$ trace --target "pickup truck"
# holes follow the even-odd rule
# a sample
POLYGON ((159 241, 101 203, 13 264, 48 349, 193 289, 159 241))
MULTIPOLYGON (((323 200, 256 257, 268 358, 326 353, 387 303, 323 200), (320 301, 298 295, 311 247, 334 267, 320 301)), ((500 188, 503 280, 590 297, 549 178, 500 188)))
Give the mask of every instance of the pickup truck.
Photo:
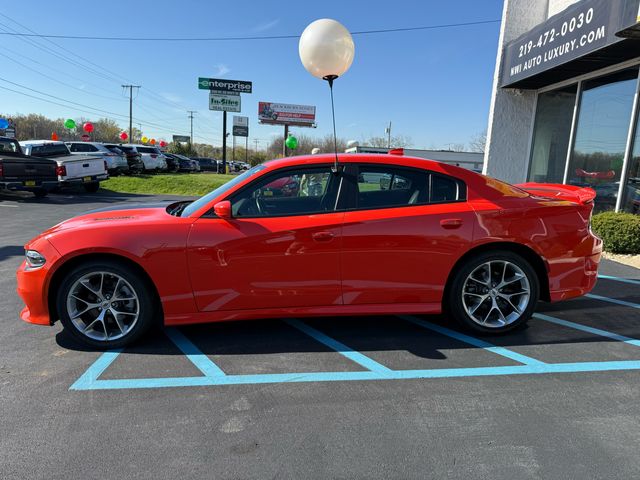
POLYGON ((78 185, 82 185, 87 192, 97 192, 99 188, 99 182, 108 179, 107 167, 106 163, 102 158, 88 155, 72 155, 67 146, 64 142, 45 140, 32 140, 20 142, 20 145, 24 153, 32 156, 51 159, 58 163, 58 179, 61 187, 78 185))
POLYGON ((14 138, 0 137, 0 189, 15 191, 30 191, 37 197, 44 197, 52 190, 58 187, 58 175, 56 161, 24 155, 19 144, 14 138))

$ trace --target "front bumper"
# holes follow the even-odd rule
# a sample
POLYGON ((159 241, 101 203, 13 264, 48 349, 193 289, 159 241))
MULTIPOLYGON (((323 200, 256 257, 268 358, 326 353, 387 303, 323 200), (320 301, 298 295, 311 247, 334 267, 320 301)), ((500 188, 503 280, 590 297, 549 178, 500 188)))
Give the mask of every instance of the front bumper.
POLYGON ((49 312, 48 297, 49 281, 54 267, 60 258, 60 254, 55 249, 46 239, 39 239, 35 245, 31 245, 28 247, 39 251, 47 260, 44 266, 36 269, 31 269, 27 266, 26 261, 23 261, 16 272, 17 282, 17 293, 26 305, 20 313, 21 319, 26 322, 41 325, 53 325, 53 320, 49 312))

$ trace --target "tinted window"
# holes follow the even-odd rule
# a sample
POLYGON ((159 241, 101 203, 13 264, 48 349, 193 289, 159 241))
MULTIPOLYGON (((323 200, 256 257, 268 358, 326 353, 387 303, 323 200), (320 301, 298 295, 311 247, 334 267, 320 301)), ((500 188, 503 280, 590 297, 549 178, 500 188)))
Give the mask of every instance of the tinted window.
POLYGON ((357 207, 366 209, 371 208, 382 208, 426 203, 428 199, 428 185, 429 173, 425 171, 392 167, 360 166, 357 181, 357 207))
POLYGON ((458 182, 452 178, 436 175, 432 175, 431 181, 430 198, 430 203, 456 201, 460 199, 459 194, 458 182))
POLYGON ((94 146, 89 144, 83 143, 72 143, 68 145, 70 151, 73 152, 95 152, 99 150, 94 146))
POLYGON ((322 213, 331 211, 335 209, 337 187, 340 177, 332 174, 329 167, 314 168, 287 170, 274 174, 245 189, 231 199, 232 207, 232 213, 234 217, 264 217, 322 213))
POLYGON ((137 147, 137 151, 141 153, 158 154, 160 154, 160 150, 154 147, 137 147))
POLYGON ((69 155, 69 151, 66 145, 62 144, 43 144, 45 145, 33 146, 31 148, 31 155, 36 157, 59 156, 64 156, 69 155))
POLYGON ((133 147, 120 146, 116 147, 118 148, 124 152, 129 153, 135 153, 133 147))

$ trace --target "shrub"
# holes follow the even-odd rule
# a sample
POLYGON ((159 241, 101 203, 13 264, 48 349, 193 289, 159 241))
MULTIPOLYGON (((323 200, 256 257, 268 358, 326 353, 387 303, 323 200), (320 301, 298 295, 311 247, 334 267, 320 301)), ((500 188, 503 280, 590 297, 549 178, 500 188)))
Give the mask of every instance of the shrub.
POLYGON ((640 215, 636 215, 628 213, 605 212, 594 215, 592 221, 592 230, 603 240, 604 246, 604 250, 612 253, 625 254, 640 254, 640 215))

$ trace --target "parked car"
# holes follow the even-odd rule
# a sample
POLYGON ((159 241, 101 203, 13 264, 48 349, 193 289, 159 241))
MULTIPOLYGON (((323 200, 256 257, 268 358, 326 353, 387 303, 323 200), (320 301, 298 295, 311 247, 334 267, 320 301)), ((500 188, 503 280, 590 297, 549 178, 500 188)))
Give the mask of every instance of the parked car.
POLYGON ((172 201, 164 204, 111 206, 69 219, 26 243, 26 258, 17 271, 18 291, 26 305, 21 314, 24 321, 47 326, 60 319, 65 329, 80 342, 98 348, 119 348, 137 340, 159 321, 168 326, 241 319, 372 314, 437 314, 443 311, 471 331, 495 334, 505 333, 527 323, 540 300, 557 301, 585 295, 594 287, 603 244, 589 229, 595 191, 568 185, 527 184, 515 186, 440 162, 402 156, 340 154, 337 169, 334 154, 284 158, 256 166, 195 201, 172 201), (270 196, 264 192, 282 178, 287 185, 293 177, 300 186, 294 196, 270 196), (358 180, 376 172, 391 180, 366 185, 358 180), (403 178, 396 189, 394 178, 403 178))
POLYGON ((214 159, 206 157, 191 157, 199 163, 201 171, 206 171, 210 172, 219 173, 221 170, 220 162, 214 159))
POLYGON ((85 155, 72 155, 64 142, 47 140, 31 140, 19 142, 25 154, 37 157, 50 159, 55 161, 58 167, 57 171, 58 175, 59 187, 77 186, 82 185, 87 192, 93 193, 98 191, 100 182, 108 179, 107 165, 105 160, 100 157, 85 155))
POLYGON ((141 154, 136 151, 133 148, 118 144, 104 144, 104 146, 114 153, 116 153, 124 155, 127 161, 129 168, 129 173, 141 173, 144 169, 144 163, 143 165, 141 154))
POLYGON ((122 146, 133 148, 137 153, 141 154, 141 159, 144 165, 144 171, 167 171, 167 165, 166 158, 158 148, 159 147, 135 144, 125 144, 122 146))
POLYGON ((180 169, 180 160, 176 155, 168 153, 163 153, 164 156, 166 160, 167 166, 167 171, 172 172, 178 172, 180 169))
POLYGON ((52 160, 25 155, 16 139, 5 137, 0 137, 0 189, 12 191, 30 191, 37 197, 44 197, 52 190, 58 187, 57 163, 52 160))
POLYGON ((101 158, 106 162, 107 166, 108 172, 113 175, 128 173, 129 167, 127 160, 124 155, 109 150, 106 146, 101 143, 95 142, 72 141, 66 143, 72 155, 89 155, 101 158))
POLYGON ((179 159, 179 171, 195 173, 200 171, 200 167, 199 162, 183 155, 179 154, 175 154, 173 155, 179 159))

